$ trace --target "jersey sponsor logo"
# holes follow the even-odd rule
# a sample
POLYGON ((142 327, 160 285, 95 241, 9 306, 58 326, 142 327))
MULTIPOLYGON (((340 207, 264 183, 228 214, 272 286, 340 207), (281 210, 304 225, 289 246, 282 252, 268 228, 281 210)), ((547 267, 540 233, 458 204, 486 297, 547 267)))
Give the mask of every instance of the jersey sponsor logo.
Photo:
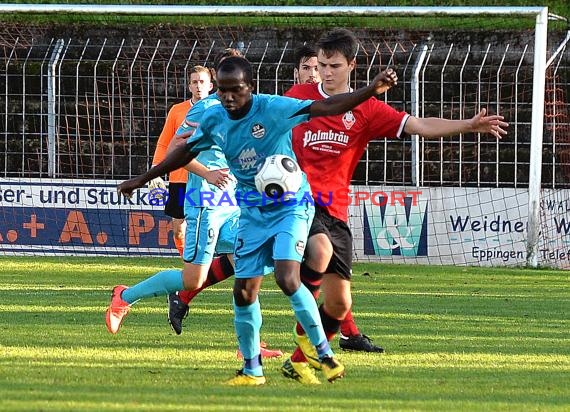
POLYGON ((241 170, 248 170, 255 167, 257 161, 260 157, 256 152, 254 148, 243 149, 239 155, 237 161, 241 170))
POLYGON ((319 144, 331 144, 338 145, 346 147, 349 141, 349 136, 342 132, 336 132, 332 130, 324 131, 319 130, 316 132, 306 131, 303 138, 303 147, 318 145, 319 144))
POLYGON ((264 137, 266 130, 264 126, 258 123, 257 123, 252 126, 252 128, 251 133, 254 138, 259 139, 264 137))
POLYGON ((393 255, 410 256, 428 256, 427 237, 428 222, 427 201, 419 199, 414 203, 412 197, 405 197, 403 205, 398 202, 391 204, 387 202, 381 202, 382 206, 368 203, 363 205, 364 253, 368 255, 389 256, 393 255))
POLYGON ((344 125, 347 130, 350 130, 354 124, 355 124, 356 120, 352 112, 353 111, 349 111, 345 113, 342 119, 344 125))

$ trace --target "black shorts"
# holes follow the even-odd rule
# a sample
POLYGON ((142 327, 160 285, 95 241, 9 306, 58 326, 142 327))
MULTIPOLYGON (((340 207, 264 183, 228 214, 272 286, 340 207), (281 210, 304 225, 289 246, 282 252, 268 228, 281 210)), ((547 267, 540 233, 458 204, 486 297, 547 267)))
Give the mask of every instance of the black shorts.
POLYGON ((352 234, 346 222, 332 216, 322 207, 316 204, 315 207, 315 214, 312 225, 309 232, 309 237, 317 234, 324 233, 329 239, 333 247, 333 255, 325 273, 336 273, 345 279, 350 280, 352 272, 352 247, 353 239, 352 234))
POLYGON ((186 188, 186 183, 169 183, 168 188, 168 192, 169 192, 167 201, 165 205, 165 214, 173 218, 180 219, 184 219, 184 203, 186 188))

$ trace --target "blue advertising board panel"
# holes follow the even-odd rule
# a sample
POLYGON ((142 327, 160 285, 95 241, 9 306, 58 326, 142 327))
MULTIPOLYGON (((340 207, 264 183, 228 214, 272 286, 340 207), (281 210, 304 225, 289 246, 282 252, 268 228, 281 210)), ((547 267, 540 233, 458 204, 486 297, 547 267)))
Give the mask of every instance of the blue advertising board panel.
POLYGON ((177 252, 172 241, 172 231, 170 218, 164 214, 163 205, 150 197, 147 188, 139 189, 130 200, 116 193, 116 181, 79 180, 59 181, 48 179, 1 179, 0 184, 0 253, 5 254, 35 254, 112 255, 135 255, 176 256, 177 252))

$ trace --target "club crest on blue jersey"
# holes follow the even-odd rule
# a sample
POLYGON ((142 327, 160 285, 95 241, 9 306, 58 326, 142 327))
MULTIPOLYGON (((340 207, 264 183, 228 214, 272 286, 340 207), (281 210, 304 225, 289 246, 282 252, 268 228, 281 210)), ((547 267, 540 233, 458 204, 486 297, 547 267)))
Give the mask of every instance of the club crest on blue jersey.
POLYGON ((257 123, 253 125, 251 132, 252 136, 257 139, 264 137, 266 130, 264 126, 258 123, 257 123))

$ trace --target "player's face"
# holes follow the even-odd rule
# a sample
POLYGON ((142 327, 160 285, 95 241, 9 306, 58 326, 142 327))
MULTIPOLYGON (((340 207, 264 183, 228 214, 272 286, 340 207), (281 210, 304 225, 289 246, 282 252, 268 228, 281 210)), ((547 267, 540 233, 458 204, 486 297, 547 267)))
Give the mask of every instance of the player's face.
POLYGON ((328 94, 331 95, 348 92, 350 87, 348 85, 351 71, 355 68, 355 60, 349 62, 341 53, 337 52, 329 57, 327 57, 320 49, 317 56, 318 62, 318 70, 321 77, 324 91, 328 94))
POLYGON ((300 84, 311 83, 315 83, 320 81, 320 76, 318 70, 318 62, 317 57, 310 57, 310 58, 302 62, 297 70, 297 79, 300 84))
POLYGON ((207 73, 203 72, 197 73, 191 73, 190 78, 190 83, 189 88, 192 95, 193 101, 197 101, 202 99, 208 96, 209 92, 212 90, 213 86, 211 78, 207 73))
POLYGON ((223 106, 228 112, 232 118, 239 118, 246 114, 249 109, 248 103, 251 102, 253 86, 245 82, 243 70, 235 70, 232 72, 218 72, 217 80, 218 90, 217 92, 223 106))

